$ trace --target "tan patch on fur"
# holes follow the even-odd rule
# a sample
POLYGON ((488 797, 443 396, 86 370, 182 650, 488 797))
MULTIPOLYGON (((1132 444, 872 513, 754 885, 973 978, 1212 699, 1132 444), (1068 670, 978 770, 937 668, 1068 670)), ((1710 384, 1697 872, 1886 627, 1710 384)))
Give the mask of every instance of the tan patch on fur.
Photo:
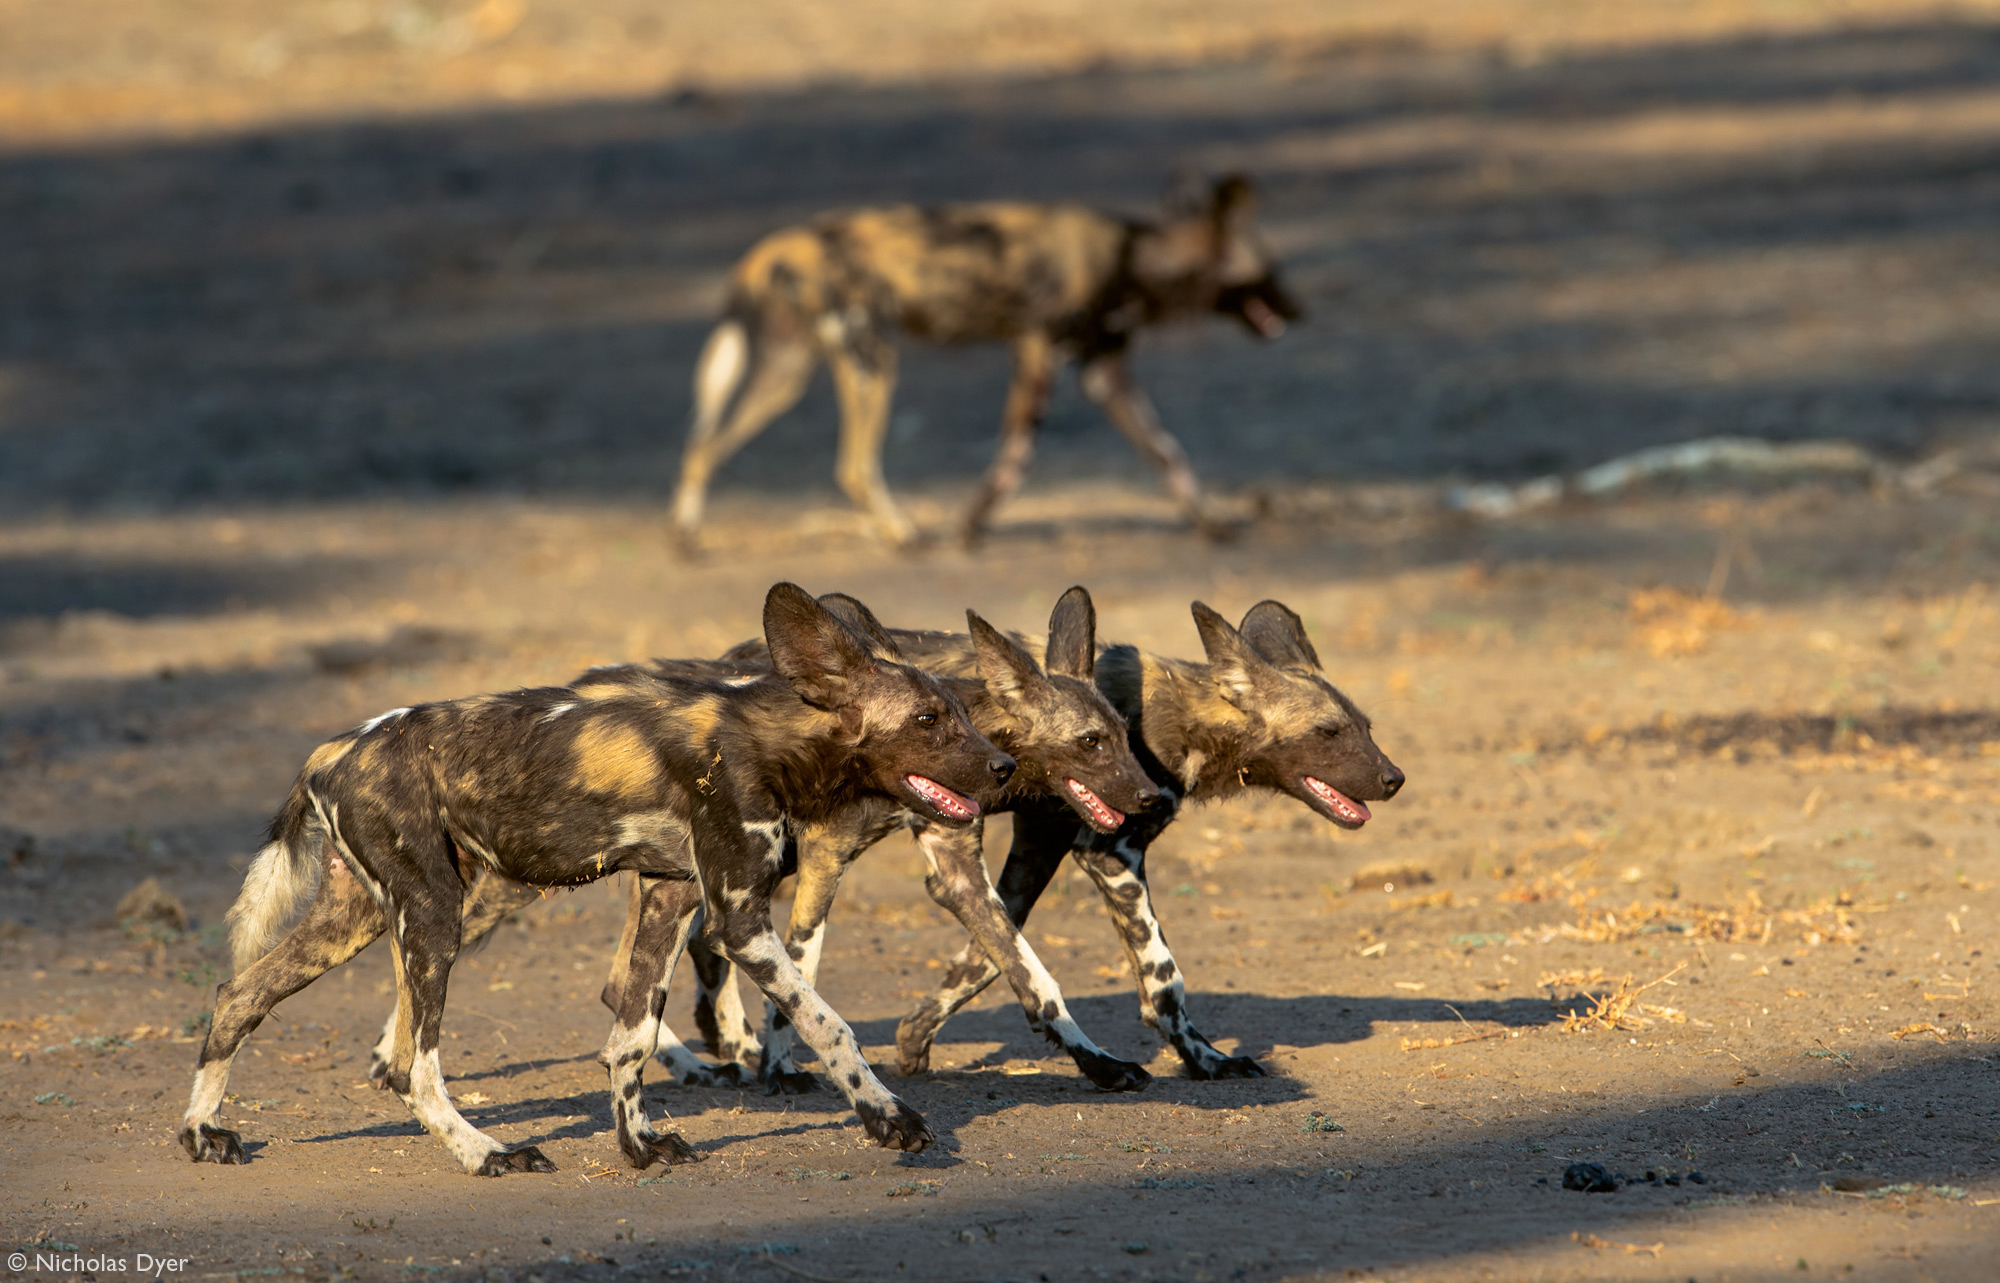
POLYGON ((659 770, 656 756, 645 738, 635 727, 614 724, 592 723, 583 728, 576 739, 577 767, 573 779, 577 786, 594 793, 620 795, 640 795, 655 791, 659 770))
POLYGON ((698 751, 703 750, 720 723, 722 712, 721 702, 713 696, 701 696, 674 710, 685 731, 686 740, 690 747, 698 751))
POLYGON ((353 748, 356 741, 351 737, 345 737, 324 743, 312 751, 301 774, 308 776, 328 768, 343 759, 353 748))

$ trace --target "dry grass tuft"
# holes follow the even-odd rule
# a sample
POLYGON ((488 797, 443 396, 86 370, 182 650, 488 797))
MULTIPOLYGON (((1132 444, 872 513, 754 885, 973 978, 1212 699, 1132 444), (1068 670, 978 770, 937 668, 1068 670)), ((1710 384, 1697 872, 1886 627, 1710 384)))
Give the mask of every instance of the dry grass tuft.
POLYGON ((1659 1257, 1664 1249, 1664 1241, 1649 1245, 1634 1244, 1601 1239, 1592 1233, 1572 1232, 1572 1240, 1585 1247, 1618 1249, 1630 1254, 1647 1254, 1655 1258, 1659 1257))
POLYGON ((1741 901, 1726 906, 1634 901, 1621 911, 1592 910, 1560 928, 1562 937, 1596 943, 1616 943, 1651 934, 1672 933, 1692 939, 1767 945, 1782 927, 1812 947, 1829 942, 1852 944, 1861 938, 1857 915, 1879 911, 1883 906, 1857 905, 1848 891, 1798 909, 1770 909, 1754 889, 1741 901))
POLYGON ((1684 1024, 1688 1017, 1678 1009, 1639 1001, 1640 996, 1651 989, 1666 982, 1687 967, 1684 963, 1652 981, 1635 987, 1629 974, 1620 981, 1610 994, 1584 996, 1590 1004, 1590 1011, 1579 1013, 1573 1007, 1561 1022, 1565 1032, 1582 1033, 1597 1029, 1632 1032, 1647 1028, 1662 1020, 1684 1024))

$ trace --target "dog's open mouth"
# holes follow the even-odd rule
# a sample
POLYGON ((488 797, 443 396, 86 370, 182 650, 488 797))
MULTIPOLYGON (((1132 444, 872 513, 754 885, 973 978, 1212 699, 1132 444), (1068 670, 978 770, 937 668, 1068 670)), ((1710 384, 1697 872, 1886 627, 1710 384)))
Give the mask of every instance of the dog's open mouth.
POLYGON ((1091 790, 1073 778, 1065 778, 1066 787, 1094 825, 1106 832, 1115 831, 1125 821, 1125 814, 1106 804, 1091 790))
POLYGON ((1287 327, 1285 320, 1272 308, 1260 299, 1253 296, 1246 299, 1243 304, 1243 313, 1260 334, 1269 340, 1281 336, 1287 327))
POLYGON ((930 779, 917 774, 912 773, 905 776, 907 784, 941 815, 951 819, 970 820, 981 814, 978 803, 930 779))
POLYGON ((1350 798, 1338 790, 1314 777, 1304 776, 1304 783, 1313 796, 1319 800, 1337 820, 1356 826, 1362 825, 1371 818, 1371 812, 1365 804, 1350 798))

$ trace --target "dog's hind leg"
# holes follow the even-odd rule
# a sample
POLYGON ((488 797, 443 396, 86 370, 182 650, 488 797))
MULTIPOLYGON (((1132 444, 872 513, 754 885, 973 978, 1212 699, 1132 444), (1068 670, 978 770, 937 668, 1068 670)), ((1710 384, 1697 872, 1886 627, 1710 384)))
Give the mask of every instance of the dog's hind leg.
POLYGON ((278 946, 219 988, 217 1005, 199 1057, 193 1090, 179 1139, 193 1160, 232 1164, 245 1162, 239 1134, 220 1127, 219 1111, 233 1058, 246 1038, 279 1002, 355 955, 384 931, 384 917, 373 899, 341 861, 334 858, 307 913, 278 946))
MULTIPOLYGON (((1014 840, 996 888, 1011 923, 1020 928, 1067 853, 1079 827, 1073 816, 1055 816, 1024 810, 1014 813, 1014 840)), ((944 1024, 1000 976, 1000 970, 976 939, 962 948, 949 962, 939 988, 902 1019, 897 1030, 898 1072, 910 1076, 928 1071, 931 1046, 944 1024)))
POLYGON ((700 883, 686 877, 641 877, 638 924, 633 931, 625 985, 616 1010, 616 1020, 599 1059, 608 1071, 613 1109, 620 1148, 633 1167, 643 1169, 662 1159, 671 1165, 699 1161, 699 1156, 678 1133, 656 1131, 648 1118, 643 1097, 643 1071, 664 1027, 661 1018, 675 966, 702 917, 700 883))
MULTIPOLYGON (((466 898, 461 916, 461 948, 470 948, 482 942, 513 911, 535 900, 540 893, 536 888, 483 871, 466 898)), ((406 1075, 410 1061, 409 1049, 397 1047, 397 1032, 407 1026, 407 1012, 401 1010, 405 989, 399 984, 397 988, 397 1006, 392 1010, 382 1033, 371 1053, 367 1077, 370 1084, 380 1090, 389 1090, 391 1066, 400 1063, 406 1075)))
POLYGON ((1046 415, 1053 372, 1052 346, 1046 334, 1036 331, 1023 336, 1014 344, 1014 372, 1003 417, 1000 448, 984 479, 981 491, 964 519, 963 538, 968 545, 975 544, 983 537, 993 510, 1020 487, 1034 450, 1036 435, 1046 415))
POLYGON ((1105 414, 1134 448, 1161 470, 1167 488, 1192 524, 1209 538, 1227 538, 1232 532, 1227 525, 1205 514, 1199 485, 1183 447, 1161 424, 1149 399, 1133 380, 1123 352, 1115 352, 1094 357, 1083 366, 1080 379, 1082 390, 1105 414))
POLYGON ((1068 1053, 1093 1085, 1108 1091, 1138 1090, 1151 1080, 1143 1066, 1110 1055, 1092 1041, 1071 1016, 1057 984, 1012 921, 986 874, 981 857, 982 826, 977 823, 966 829, 948 829, 934 825, 920 826, 917 838, 931 869, 925 883, 934 900, 956 916, 1009 981, 1025 1010, 1031 1028, 1068 1053))
POLYGON ((714 473, 724 462, 802 397, 818 357, 809 336, 775 331, 772 324, 759 324, 755 333, 742 322, 730 320, 718 327, 705 346, 696 371, 696 406, 684 452, 674 508, 674 528, 683 547, 692 550, 705 505, 706 491, 714 473), (747 381, 728 407, 746 366, 747 381))
MULTIPOLYGON (((396 941, 407 1026, 398 1032, 398 1057, 405 1046, 411 1054, 406 1075, 400 1063, 391 1067, 390 1080, 416 1119, 439 1140, 470 1175, 498 1176, 512 1171, 553 1172, 556 1167, 533 1145, 510 1149, 477 1129, 454 1108, 446 1088, 439 1050, 442 1017, 448 989, 449 974, 460 950, 460 897, 440 893, 441 888, 424 887, 420 893, 401 897, 396 905, 396 941)), ((431 861, 422 861, 420 852, 416 863, 446 864, 441 852, 431 861)), ((459 890, 454 876, 450 890, 459 890)))
POLYGON ((1169 1040, 1182 1060, 1189 1077, 1199 1080, 1264 1076, 1265 1070, 1251 1057, 1229 1057, 1213 1046, 1194 1026, 1187 1010, 1185 986, 1152 907, 1144 866, 1147 845, 1158 828, 1134 834, 1122 832, 1108 841, 1091 841, 1072 852, 1098 888, 1118 927, 1138 987, 1142 1018, 1169 1040))
POLYGON ((836 481, 852 501, 872 515, 888 539, 900 547, 916 542, 917 529, 897 506, 882 475, 882 457, 897 369, 895 349, 875 334, 843 326, 838 342, 830 345, 828 356, 842 413, 836 481))

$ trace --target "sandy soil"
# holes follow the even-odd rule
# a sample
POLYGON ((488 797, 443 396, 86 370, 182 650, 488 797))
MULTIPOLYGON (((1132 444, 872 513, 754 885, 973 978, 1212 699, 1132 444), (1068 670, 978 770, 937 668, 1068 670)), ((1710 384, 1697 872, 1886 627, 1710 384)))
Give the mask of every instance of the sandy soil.
MULTIPOLYGON (((1688 5, 1688 26, 1504 57, 1478 42, 1415 39, 1093 65, 996 60, 975 83, 896 73, 860 89, 794 83, 581 103, 399 98, 394 86, 306 102, 275 75, 188 120, 259 127, 147 142, 145 113, 89 88, 95 119, 0 153, 0 1035, 0 1247, 60 1257, 173 1257, 198 1277, 601 1279, 628 1271, 697 1279, 1532 1279, 1987 1278, 2000 1203, 2000 1107, 1993 1050, 2000 943, 2000 483, 1994 475, 2000 36, 1888 4, 1823 10, 1688 5), (857 593, 893 623, 951 627, 966 605, 1027 628, 1076 580, 1096 592, 1105 636, 1194 654, 1187 603, 1291 602, 1412 782, 1361 834, 1337 834, 1278 800, 1194 812, 1157 847, 1151 876, 1203 1030, 1271 1068, 1260 1082, 1190 1083, 1138 1019, 1119 948, 1081 876, 1061 878, 1027 929, 1094 1037, 1159 1075, 1143 1094, 1096 1094, 994 995, 947 1027, 931 1076, 897 1083, 943 1138, 916 1158, 871 1149, 837 1099, 651 1088, 708 1161, 661 1175, 620 1165, 595 1054, 608 1022, 595 997, 619 921, 609 887, 550 898, 460 966, 446 1028, 456 1094, 477 1124, 548 1151, 559 1174, 473 1182, 362 1073, 390 991, 374 950, 284 1005, 240 1059, 229 1112, 257 1148, 246 1168, 193 1167, 173 1143, 203 1013, 227 962, 217 928, 269 812, 315 742, 392 705, 567 677, 586 663, 715 651, 747 635, 775 578, 857 593), (728 470, 706 562, 669 559, 663 510, 691 361, 726 265, 759 231, 815 208, 890 195, 1079 197, 1139 208, 1177 161, 1251 167, 1312 322, 1269 347, 1215 326, 1158 336, 1140 372, 1246 532, 1222 547, 1188 535, 1117 439, 1066 392, 1029 486, 984 550, 885 555, 828 493, 832 406, 822 389, 728 470), (1675 485, 1499 522, 1450 515, 1439 499, 1454 478, 1510 480, 1713 433, 1852 438, 1897 461, 1958 449, 1970 466, 1927 491, 1815 476, 1675 485), (118 898, 150 876, 187 907, 189 929, 117 923, 118 898), (1559 1188, 1578 1160, 1639 1179, 1610 1195, 1559 1188)), ((836 917, 823 988, 883 1063, 894 1025, 959 941, 898 838, 857 867, 836 917)), ((997 354, 908 352, 891 476, 923 521, 942 528, 986 458, 1004 370, 997 354)), ((190 48, 281 21, 267 5, 186 9, 190 48)), ((9 85, 87 81, 88 60, 46 53, 9 85)), ((164 54, 144 66, 209 84, 164 54)), ((536 4, 527 24, 584 11, 536 4)))

